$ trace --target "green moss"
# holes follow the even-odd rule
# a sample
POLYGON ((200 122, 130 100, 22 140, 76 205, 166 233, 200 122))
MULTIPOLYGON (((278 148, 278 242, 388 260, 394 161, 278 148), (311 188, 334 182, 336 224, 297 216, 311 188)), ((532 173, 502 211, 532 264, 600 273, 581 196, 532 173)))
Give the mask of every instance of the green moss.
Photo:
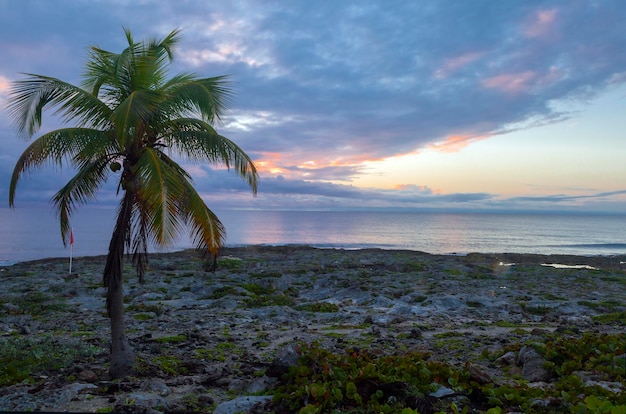
POLYGON ((207 299, 219 299, 225 296, 233 294, 238 294, 238 293, 237 289, 233 286, 222 286, 224 287, 219 287, 214 290, 211 295, 208 296, 207 299))
POLYGON ((296 307, 296 309, 303 311, 312 312, 324 312, 331 313, 336 312, 340 309, 338 305, 333 303, 325 302, 316 302, 314 303, 303 304, 296 307))
POLYGON ((140 321, 144 321, 149 320, 154 318, 154 316, 148 313, 138 313, 133 315, 133 319, 140 321))
POLYGON ((48 371, 56 371, 70 367, 76 362, 89 358, 104 351, 99 348, 85 343, 78 338, 67 341, 60 341, 50 335, 37 338, 31 337, 16 337, 0 338, 0 387, 25 382, 33 383, 37 373, 48 371))
POLYGON ((282 277, 282 273, 280 272, 252 272, 248 274, 250 277, 259 278, 277 278, 282 277))
POLYGON ((213 361, 223 362, 227 360, 229 356, 237 355, 241 355, 244 351, 242 349, 237 347, 235 343, 227 341, 218 343, 214 348, 202 348, 194 350, 194 358, 199 359, 213 361))
POLYGON ((177 356, 169 355, 163 355, 161 356, 157 356, 152 359, 153 364, 165 373, 172 375, 177 375, 184 374, 188 371, 182 364, 180 360, 177 356))
POLYGON ((244 299, 244 303, 246 307, 252 307, 275 306, 294 306, 296 302, 294 298, 290 296, 282 294, 278 294, 276 295, 255 295, 251 297, 244 299))
POLYGON ((140 303, 138 304, 128 305, 126 308, 127 311, 134 311, 142 313, 148 313, 150 312, 159 315, 163 314, 164 310, 162 304, 150 304, 140 303))
POLYGON ((187 341, 187 337, 184 335, 175 335, 173 336, 167 336, 156 338, 155 341, 159 343, 179 343, 187 341))
POLYGON ((223 257, 218 259, 218 268, 224 269, 235 270, 241 268, 243 265, 243 260, 236 258, 227 257, 223 257))
POLYGON ((622 326, 626 325, 626 311, 622 311, 620 312, 616 312, 603 314, 591 317, 597 322, 603 324, 613 324, 622 325, 622 326))
POLYGON ((269 286, 265 286, 255 283, 246 283, 248 284, 243 284, 242 287, 249 291, 251 293, 255 295, 266 295, 274 293, 275 289, 273 287, 269 286))
POLYGON ((28 291, 28 292, 19 297, 14 297, 10 299, 10 302, 5 300, 5 303, 11 303, 17 306, 17 309, 9 311, 9 313, 16 314, 25 314, 38 317, 52 313, 67 311, 69 307, 65 302, 65 299, 61 297, 48 295, 42 292, 34 291, 28 291))
POLYGON ((545 293, 544 292, 543 297, 545 300, 549 300, 562 301, 567 300, 566 298, 552 294, 553 293, 545 293))

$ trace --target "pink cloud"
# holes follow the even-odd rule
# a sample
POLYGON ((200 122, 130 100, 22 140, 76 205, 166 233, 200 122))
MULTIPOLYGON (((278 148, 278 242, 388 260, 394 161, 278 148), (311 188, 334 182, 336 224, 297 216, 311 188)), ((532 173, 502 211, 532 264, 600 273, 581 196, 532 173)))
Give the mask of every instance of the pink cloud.
POLYGON ((531 82, 535 80, 536 76, 536 73, 532 71, 523 71, 525 72, 511 73, 499 75, 485 79, 482 83, 485 88, 494 89, 509 93, 518 93, 532 88, 531 82))
POLYGON ((484 54, 484 52, 469 52, 464 54, 451 58, 445 60, 440 68, 436 70, 435 75, 438 78, 445 78, 482 57, 484 54))
POLYGON ((394 186, 394 190, 409 192, 425 194, 438 194, 441 192, 438 190, 432 190, 429 186, 423 185, 423 186, 412 184, 398 184, 394 186))
POLYGON ((523 29, 523 33, 528 37, 534 38, 537 37, 542 37, 550 33, 553 29, 557 20, 557 9, 551 9, 549 10, 539 10, 529 19, 523 29))

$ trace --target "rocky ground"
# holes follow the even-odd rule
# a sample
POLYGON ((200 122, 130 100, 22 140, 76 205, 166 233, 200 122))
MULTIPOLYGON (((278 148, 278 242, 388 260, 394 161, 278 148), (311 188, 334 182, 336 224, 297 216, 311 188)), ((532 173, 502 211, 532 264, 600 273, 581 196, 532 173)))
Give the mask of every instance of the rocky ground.
MULTIPOLYGON (((223 252, 217 272, 207 273, 193 251, 151 255, 145 283, 139 285, 129 263, 126 272, 127 331, 138 358, 136 375, 120 381, 110 379, 107 374, 109 323, 104 311, 104 292, 101 282, 104 257, 74 258, 73 273, 68 275, 67 259, 51 259, 17 264, 0 269, 0 344, 6 357, 12 351, 16 359, 36 359, 20 384, 12 384, 20 369, 0 368, 0 411, 43 411, 104 412, 129 406, 146 411, 201 411, 222 414, 245 410, 246 401, 267 400, 261 395, 277 383, 276 368, 289 362, 297 343, 318 341, 327 348, 360 347, 387 353, 416 349, 430 351, 434 357, 452 364, 476 363, 482 376, 499 377, 503 367, 483 362, 485 353, 505 353, 506 347, 561 328, 581 332, 624 332, 624 323, 599 323, 596 316, 626 310, 626 257, 591 257, 500 254, 473 254, 466 256, 441 256, 409 251, 313 249, 305 246, 228 248, 223 252), (36 364, 47 356, 60 363, 36 364), (29 347, 34 350, 26 357, 18 351, 29 347), (569 265, 564 268, 547 264, 569 265)), ((525 372, 511 360, 507 372, 518 369, 523 375, 542 375, 525 372)))

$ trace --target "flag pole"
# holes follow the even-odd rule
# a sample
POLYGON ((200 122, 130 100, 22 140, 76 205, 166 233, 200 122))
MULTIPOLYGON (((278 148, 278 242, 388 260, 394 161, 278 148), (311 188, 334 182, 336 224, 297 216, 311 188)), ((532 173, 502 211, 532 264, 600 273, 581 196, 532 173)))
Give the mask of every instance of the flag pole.
POLYGON ((70 252, 69 269, 69 273, 71 276, 72 270, 72 265, 73 251, 74 239, 73 234, 73 230, 74 229, 70 228, 70 252))

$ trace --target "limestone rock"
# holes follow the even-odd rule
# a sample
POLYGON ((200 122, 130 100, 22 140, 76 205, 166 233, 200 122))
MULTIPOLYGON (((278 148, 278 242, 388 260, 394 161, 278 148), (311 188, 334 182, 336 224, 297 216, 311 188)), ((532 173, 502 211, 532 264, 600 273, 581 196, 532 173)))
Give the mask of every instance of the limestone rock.
POLYGON ((265 404, 271 402, 272 398, 271 396, 246 396, 244 397, 240 397, 223 403, 217 406, 213 414, 244 414, 260 408, 265 404))
POLYGON ((546 360, 537 353, 533 347, 525 346, 520 349, 517 359, 517 365, 522 366, 522 377, 529 382, 547 382, 550 378, 550 374, 544 367, 546 360))

